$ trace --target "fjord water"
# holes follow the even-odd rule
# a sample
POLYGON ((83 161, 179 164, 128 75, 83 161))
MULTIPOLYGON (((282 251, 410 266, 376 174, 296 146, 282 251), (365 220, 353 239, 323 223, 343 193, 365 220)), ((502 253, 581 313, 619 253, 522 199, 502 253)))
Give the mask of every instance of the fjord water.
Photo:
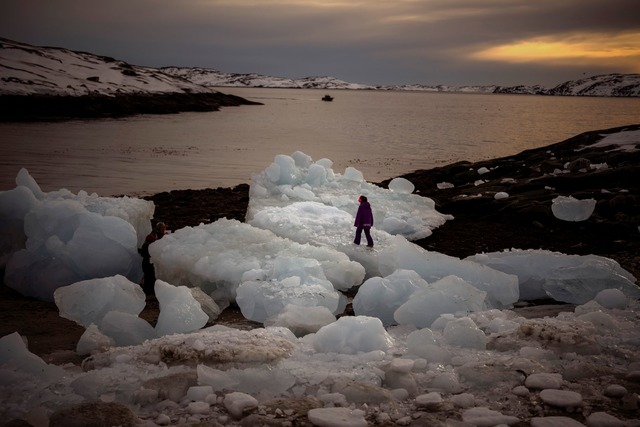
POLYGON ((333 91, 251 88, 219 88, 222 92, 241 96, 265 104, 260 106, 227 107, 217 112, 154 116, 150 115, 121 119, 77 120, 61 122, 0 124, 0 191, 15 188, 14 178, 20 169, 25 166, 45 192, 65 188, 74 192, 84 190, 104 196, 121 194, 142 195, 171 190, 227 187, 250 182, 252 174, 262 171, 278 155, 302 151, 316 160, 328 158, 334 161, 333 170, 341 174, 348 165, 363 171, 366 181, 377 182, 419 169, 426 169, 462 160, 474 161, 505 156, 548 145, 587 131, 640 123, 640 98, 548 97, 544 96, 337 90, 333 91), (324 94, 334 95, 334 102, 320 101, 324 94))

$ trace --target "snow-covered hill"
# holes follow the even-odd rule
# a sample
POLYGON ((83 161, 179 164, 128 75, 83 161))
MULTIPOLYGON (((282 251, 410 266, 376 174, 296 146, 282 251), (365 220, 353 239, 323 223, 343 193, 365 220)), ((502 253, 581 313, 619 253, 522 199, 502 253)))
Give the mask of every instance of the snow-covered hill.
POLYGON ((222 72, 214 69, 194 67, 171 67, 155 68, 133 65, 113 58, 52 47, 39 47, 0 38, 0 95, 64 95, 68 96, 99 95, 113 96, 120 94, 199 94, 218 93, 212 88, 227 87, 254 87, 277 88, 376 90, 394 90, 444 92, 470 92, 578 96, 640 96, 640 74, 612 74, 596 76, 565 82, 553 88, 523 85, 507 87, 493 85, 475 86, 424 85, 420 84, 400 85, 370 85, 348 82, 332 77, 308 77, 297 79, 261 75, 254 73, 243 74, 222 72))
POLYGON ((347 82, 333 77, 308 77, 296 79, 268 76, 252 73, 248 74, 226 73, 212 69, 193 67, 165 67, 160 70, 172 76, 177 76, 208 87, 253 87, 276 88, 323 89, 380 90, 397 90, 435 92, 483 92, 490 93, 494 91, 497 86, 458 86, 413 84, 409 85, 371 85, 347 82))
POLYGON ((540 95, 544 95, 548 94, 548 89, 542 86, 538 85, 531 86, 523 85, 517 85, 519 86, 503 87, 500 86, 495 89, 493 93, 508 94, 519 94, 540 95))
POLYGON ((70 96, 132 94, 209 93, 214 91, 196 83, 163 73, 157 69, 132 65, 112 58, 60 48, 48 47, 37 47, 0 38, 0 95, 63 95, 70 96))
POLYGON ((193 68, 189 67, 166 67, 159 69, 166 74, 186 79, 192 82, 208 87, 254 87, 277 88, 322 89, 378 89, 378 87, 363 84, 351 83, 332 77, 308 77, 300 79, 294 79, 279 77, 268 76, 252 73, 247 74, 229 73, 225 73, 217 70, 197 67, 193 68))
POLYGON ((333 77, 308 77, 300 79, 294 79, 268 76, 252 73, 248 74, 226 73, 214 69, 182 67, 165 67, 160 70, 170 75, 183 78, 207 87, 253 87, 276 88, 331 89, 386 90, 397 90, 435 92, 462 92, 547 95, 578 96, 640 96, 640 74, 612 74, 596 76, 573 81, 568 81, 550 89, 539 85, 528 86, 524 85, 510 86, 483 85, 469 86, 427 85, 416 84, 404 85, 370 85, 347 82, 333 77))
POLYGON ((559 85, 554 88, 549 90, 547 94, 552 95, 589 96, 610 96, 635 97, 640 96, 640 74, 608 74, 585 78, 573 81, 569 81, 559 85))
POLYGON ((640 74, 606 74, 575 80, 565 82, 553 88, 549 89, 539 86, 528 86, 498 87, 494 93, 527 94, 533 94, 559 96, 589 96, 612 97, 635 97, 640 96, 640 74))
POLYGON ((238 96, 228 95, 182 78, 163 73, 159 69, 133 65, 113 58, 52 47, 37 47, 22 43, 0 38, 0 121, 60 120, 75 118, 122 117, 140 114, 166 114, 190 111, 216 111, 221 107, 256 104, 238 96))

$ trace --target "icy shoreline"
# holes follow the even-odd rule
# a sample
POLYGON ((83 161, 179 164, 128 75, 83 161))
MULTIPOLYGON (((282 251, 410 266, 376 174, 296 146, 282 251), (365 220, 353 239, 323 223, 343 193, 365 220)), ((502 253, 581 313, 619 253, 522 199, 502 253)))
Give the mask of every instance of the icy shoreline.
MULTIPOLYGON (((638 299, 608 288, 548 318, 527 319, 511 309, 477 309, 483 295, 446 276, 446 288, 464 296, 458 303, 474 303, 440 315, 426 327, 420 325, 421 311, 395 319, 402 324, 385 327, 379 317, 384 307, 372 308, 370 303, 354 304, 355 316, 342 316, 335 321, 309 308, 300 312, 286 308, 265 327, 246 332, 218 325, 191 333, 178 333, 150 339, 138 345, 114 347, 93 329, 82 341, 85 349, 95 344, 109 348, 86 359, 81 372, 76 365, 52 366, 28 351, 16 333, 2 337, 4 384, 1 388, 4 417, 28 419, 38 424, 81 415, 80 401, 85 401, 98 413, 127 413, 131 424, 141 419, 148 426, 184 423, 215 423, 225 425, 289 425, 296 423, 319 425, 440 425, 463 422, 475 425, 611 425, 637 425, 639 363, 633 360, 640 346, 637 337, 638 299)), ((296 257, 313 255, 324 263, 292 262, 290 254, 280 259, 278 252, 292 245, 247 225, 230 221, 216 230, 216 224, 188 227, 156 248, 161 269, 176 268, 175 253, 184 258, 182 267, 206 280, 208 274, 226 272, 233 276, 242 262, 251 260, 249 273, 242 273, 242 284, 259 281, 271 285, 255 287, 263 291, 280 280, 285 290, 311 279, 314 288, 327 292, 323 275, 340 284, 343 270, 358 274, 353 265, 325 250, 297 250, 296 257), (226 237, 236 245, 217 260, 196 257, 207 240, 232 230, 226 237), (295 276, 271 275, 271 266, 282 273, 299 265, 295 276), (186 254, 196 255, 193 268, 184 263, 186 254), (265 252, 247 252, 249 246, 265 252)), ((277 233, 345 249, 341 234, 319 224, 338 226, 345 213, 334 210, 340 205, 348 214, 353 208, 353 198, 327 193, 336 189, 325 161, 311 164, 298 154, 295 160, 280 157, 252 190, 263 197, 252 197, 250 222, 257 222, 277 233), (316 180, 313 185, 299 185, 296 180, 308 178, 293 167, 291 175, 282 172, 296 162, 316 180), (315 202, 286 199, 308 198, 332 201, 332 209, 315 202), (285 228, 295 222, 301 231, 293 233, 285 228), (292 220, 281 223, 272 219, 284 215, 292 220), (325 193, 312 193, 318 184, 325 193)), ((386 226, 412 235, 416 226, 438 220, 423 205, 417 218, 398 211, 376 234, 382 252, 354 252, 369 271, 388 272, 371 278, 360 286, 393 292, 414 286, 425 292, 440 292, 439 280, 423 267, 448 261, 464 277, 460 262, 442 256, 419 263, 424 251, 382 234, 386 226), (421 277, 388 274, 398 262, 429 278, 426 285, 421 277)), ((457 183, 445 190, 482 188, 486 203, 497 204, 512 197, 496 198, 495 182, 515 188, 514 183, 492 175, 506 171, 498 167, 481 175, 494 191, 488 192, 482 184, 465 187, 457 183)), ((399 195, 391 196, 350 176, 350 192, 377 194, 379 207, 385 198, 399 197, 393 205, 409 205, 408 186, 399 185, 399 195)), ((193 302, 180 286, 164 285, 158 295, 161 316, 164 310, 193 302)), ((112 314, 93 321, 111 331, 130 316, 112 314)), ((135 283, 123 281, 116 286, 130 289, 132 299, 145 302, 135 283)), ((533 270, 548 278, 551 264, 534 251, 540 266, 533 270)), ((514 300, 491 288, 482 290, 507 305, 514 300)), ((390 293, 374 301, 392 305, 399 297, 390 293)), ((486 253, 480 259, 493 265, 505 262, 486 253)), ((529 252, 511 251, 501 255, 530 256, 529 252)), ((100 299, 110 303, 123 301, 123 296, 100 299)), ((589 176, 588 172, 570 172, 559 175, 589 176)), ((129 325, 126 340, 139 321, 129 325)), ((567 220, 560 220, 561 227, 569 228, 567 220)), ((443 308, 439 303, 425 311, 443 308)), ((132 304, 133 314, 141 304, 132 304)), ((507 262, 513 274, 513 260, 507 262)), ((527 262, 517 268, 526 271, 527 262)), ((280 299, 287 293, 273 293, 280 299)), ((173 315, 174 328, 179 316, 173 315)))

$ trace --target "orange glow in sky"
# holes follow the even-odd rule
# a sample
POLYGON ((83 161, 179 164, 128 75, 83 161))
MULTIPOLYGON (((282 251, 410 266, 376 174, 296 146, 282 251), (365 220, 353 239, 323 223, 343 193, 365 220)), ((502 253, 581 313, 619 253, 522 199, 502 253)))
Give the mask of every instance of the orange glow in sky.
POLYGON ((539 38, 517 42, 512 44, 492 47, 475 53, 471 56, 477 59, 499 61, 515 63, 547 61, 556 62, 583 62, 606 61, 634 66, 635 71, 640 71, 640 33, 629 33, 617 35, 590 34, 568 37, 563 39, 555 38, 539 38))

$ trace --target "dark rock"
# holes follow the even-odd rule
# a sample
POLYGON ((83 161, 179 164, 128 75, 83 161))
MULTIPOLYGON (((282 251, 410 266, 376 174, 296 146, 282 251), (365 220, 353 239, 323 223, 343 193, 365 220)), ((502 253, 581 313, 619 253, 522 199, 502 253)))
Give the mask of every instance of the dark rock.
MULTIPOLYGON (((614 259, 636 276, 640 278, 640 209, 636 195, 640 190, 640 151, 620 152, 612 151, 610 147, 587 147, 608 133, 640 129, 640 124, 618 128, 584 133, 550 146, 525 151, 512 156, 474 163, 462 162, 429 170, 416 171, 402 176, 415 184, 417 194, 434 199, 439 212, 452 214, 455 219, 434 230, 433 235, 416 242, 425 248, 461 258, 478 253, 514 248, 525 249, 543 249, 570 254, 596 254, 614 259), (595 199, 597 204, 594 214, 586 221, 572 223, 556 219, 551 212, 552 200, 559 195, 595 199), (587 167, 585 172, 578 171, 555 175, 550 174, 556 167, 572 163, 581 166, 607 164, 603 169, 587 167), (438 191, 438 182, 452 182, 456 187, 438 191), (509 194, 508 199, 494 200, 493 195, 501 190, 509 194), (476 172, 481 167, 487 167, 490 172, 480 176, 476 172), (477 178, 490 181, 477 186, 473 184, 477 178), (515 182, 503 182, 502 177, 512 178, 515 182)), ((390 179, 379 184, 386 187, 390 179)))
POLYGON ((249 200, 249 184, 241 184, 232 188, 224 188, 196 190, 176 190, 144 197, 144 199, 153 201, 156 206, 154 215, 155 221, 162 221, 168 224, 169 229, 174 230, 189 226, 196 226, 202 223, 207 224, 215 221, 220 218, 234 219, 240 221, 244 221, 249 200))
POLYGON ((0 96, 0 122, 12 122, 54 120, 64 120, 82 118, 124 117, 140 114, 170 114, 189 111, 194 112, 216 111, 223 107, 260 104, 240 97, 217 92, 207 93, 188 93, 145 94, 115 94, 114 96, 98 95, 70 96, 48 96, 32 95, 28 96, 12 95, 0 96))
POLYGON ((550 174, 557 170, 562 170, 565 166, 561 163, 552 159, 548 160, 547 160, 540 162, 538 170, 543 173, 550 174))
POLYGON ((197 385, 197 376, 195 372, 184 373, 170 374, 166 376, 153 378, 146 381, 143 385, 144 388, 158 391, 158 396, 162 399, 167 399, 178 402, 187 394, 189 388, 197 385))
POLYGON ((307 413, 312 409, 324 407, 322 403, 318 398, 307 396, 302 397, 284 398, 277 398, 265 402, 261 405, 267 415, 257 414, 252 414, 242 419, 240 425, 244 427, 262 426, 271 427, 308 426, 310 427, 314 425, 307 419, 307 413))
POLYGON ((132 76, 134 77, 138 75, 134 70, 130 69, 122 69, 121 72, 124 75, 128 76, 132 76))
POLYGON ((122 404, 113 402, 108 403, 97 401, 81 404, 56 411, 50 418, 49 423, 49 427, 84 427, 88 426, 97 427, 112 427, 110 426, 133 427, 138 425, 139 420, 131 410, 122 404))
POLYGON ((568 170, 571 172, 576 172, 581 170, 585 170, 585 171, 591 166, 591 162, 587 159, 581 157, 579 158, 574 160, 569 163, 566 168, 568 170))
POLYGON ((26 421, 27 420, 17 419, 13 419, 9 421, 3 424, 2 423, 2 427, 32 427, 32 424, 26 421))

